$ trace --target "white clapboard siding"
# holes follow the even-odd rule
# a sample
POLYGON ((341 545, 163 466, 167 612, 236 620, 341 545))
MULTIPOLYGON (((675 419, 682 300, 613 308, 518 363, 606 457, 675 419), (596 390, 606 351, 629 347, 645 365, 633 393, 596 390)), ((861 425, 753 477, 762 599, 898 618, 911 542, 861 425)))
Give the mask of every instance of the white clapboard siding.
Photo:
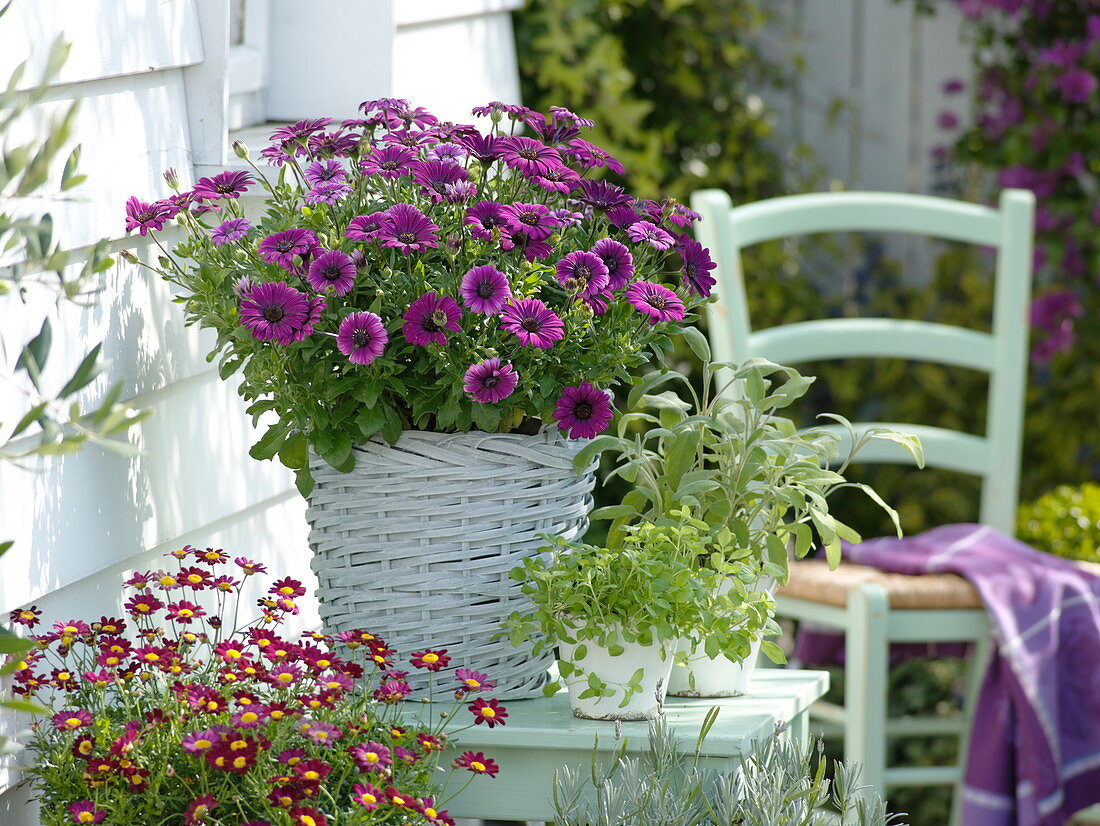
MULTIPOLYGON (((777 147, 803 143, 813 151, 825 172, 819 186, 830 189, 858 189, 948 194, 931 158, 934 147, 951 143, 959 131, 944 132, 938 125, 940 113, 950 108, 964 125, 970 120, 968 93, 947 98, 941 90, 945 81, 956 77, 968 83, 972 74, 970 44, 966 43, 962 15, 953 4, 940 3, 933 18, 915 14, 913 3, 890 0, 793 0, 778 7, 777 19, 758 36, 762 52, 772 59, 792 65, 799 55, 804 64, 788 88, 761 93, 776 114, 777 147)), ((901 263, 906 277, 917 282, 928 277, 934 248, 926 240, 897 235, 882 238, 887 256, 901 263)))
POLYGON ((523 5, 522 0, 464 0, 457 2, 432 1, 415 3, 398 3, 396 9, 396 35, 393 47, 393 86, 395 94, 427 109, 442 119, 457 122, 471 122, 471 107, 495 100, 519 102, 520 92, 510 11, 523 5))

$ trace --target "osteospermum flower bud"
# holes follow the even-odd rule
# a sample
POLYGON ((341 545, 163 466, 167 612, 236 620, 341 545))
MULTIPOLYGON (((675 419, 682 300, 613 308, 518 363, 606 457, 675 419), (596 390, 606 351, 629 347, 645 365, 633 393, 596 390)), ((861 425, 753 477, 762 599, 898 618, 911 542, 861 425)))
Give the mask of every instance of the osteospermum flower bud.
POLYGON ((247 159, 249 156, 249 151, 247 146, 242 140, 235 140, 232 145, 233 150, 237 157, 243 159, 247 159))
POLYGON ((139 259, 131 251, 123 249, 118 252, 119 256, 128 263, 133 264, 139 263, 139 259))
POLYGON ((163 177, 168 186, 174 191, 179 191, 179 181, 177 172, 172 166, 163 172, 163 177))

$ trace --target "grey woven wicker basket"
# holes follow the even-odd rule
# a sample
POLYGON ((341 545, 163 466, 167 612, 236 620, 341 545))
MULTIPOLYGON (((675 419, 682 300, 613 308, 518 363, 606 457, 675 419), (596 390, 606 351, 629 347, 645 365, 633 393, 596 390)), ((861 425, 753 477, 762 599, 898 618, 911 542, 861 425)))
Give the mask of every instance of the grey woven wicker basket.
MULTIPOLYGON (((539 657, 493 637, 511 612, 529 605, 508 572, 545 543, 540 533, 579 539, 588 525, 594 465, 581 475, 573 469, 573 459, 584 443, 564 439, 556 430, 547 429, 535 435, 406 431, 394 447, 376 439, 356 448, 356 469, 344 475, 313 456, 310 465, 316 482, 307 510, 322 622, 327 633, 363 628, 384 637, 398 653, 417 693, 428 688, 427 674, 408 665, 409 655, 426 647, 448 649, 452 667, 467 667, 486 672, 497 684, 493 695, 506 700, 540 696, 552 658, 548 651, 539 657)), ((436 678, 437 693, 450 693, 454 683, 436 678)))

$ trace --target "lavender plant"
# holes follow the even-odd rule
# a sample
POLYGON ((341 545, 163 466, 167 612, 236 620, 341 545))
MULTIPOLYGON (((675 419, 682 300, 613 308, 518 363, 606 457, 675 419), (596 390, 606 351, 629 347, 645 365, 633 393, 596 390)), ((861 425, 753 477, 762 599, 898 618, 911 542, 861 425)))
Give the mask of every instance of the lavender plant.
POLYGON ((127 228, 152 237, 176 220, 186 237, 153 268, 178 287, 188 322, 215 329, 220 375, 243 374, 240 391, 254 417, 272 410, 279 418, 252 450, 254 458, 278 458, 297 472, 300 491, 310 491, 307 448, 341 471, 354 467, 353 446, 379 434, 393 444, 404 430, 527 432, 552 421, 571 437, 591 438, 606 428, 613 416, 607 388, 649 359, 648 351, 666 351, 714 285, 709 254, 684 232, 698 216, 675 201, 635 201, 621 188, 590 176, 604 169, 623 170, 618 161, 580 136, 593 122, 556 106, 547 117, 520 106, 492 103, 473 111, 491 122, 489 131, 444 122, 400 99, 363 102, 362 118, 335 124, 326 117, 279 128, 261 155, 275 170, 229 171, 199 181, 195 188, 149 204, 132 197, 127 205, 127 228), (258 186, 267 213, 258 222, 245 215, 241 197, 258 186))

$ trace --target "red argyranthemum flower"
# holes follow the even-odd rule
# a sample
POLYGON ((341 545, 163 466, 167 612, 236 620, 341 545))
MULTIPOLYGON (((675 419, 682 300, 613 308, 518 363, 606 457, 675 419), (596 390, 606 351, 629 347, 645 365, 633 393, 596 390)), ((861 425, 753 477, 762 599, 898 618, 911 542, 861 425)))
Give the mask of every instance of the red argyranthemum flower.
POLYGON ((367 811, 372 811, 378 808, 379 803, 383 800, 384 795, 382 790, 368 783, 362 783, 353 786, 353 801, 362 806, 367 811))
POLYGON ((41 622, 38 618, 42 612, 37 607, 32 605, 24 609, 17 609, 10 612, 9 618, 10 622, 32 628, 41 622))
POLYGON ((107 813, 105 810, 97 809, 94 802, 90 800, 82 800, 70 804, 68 808, 72 816, 72 822, 78 824, 100 824, 105 818, 107 813))
POLYGON ((479 697, 467 707, 475 715, 475 724, 486 723, 489 728, 505 724, 505 719, 508 715, 505 707, 499 704, 497 699, 491 698, 487 701, 479 697))
POLYGON ((92 716, 87 710, 81 709, 75 709, 73 710, 64 710, 54 715, 51 719, 56 729, 61 730, 75 730, 92 725, 92 716))
POLYGON ((184 826, 196 826, 205 823, 205 816, 219 805, 219 801, 212 795, 204 795, 191 801, 184 813, 184 826))
POLYGON ((306 807, 294 807, 289 812, 292 823, 296 826, 327 826, 327 821, 326 817, 315 809, 306 807))
POLYGON ((494 778, 499 772, 499 767, 492 759, 487 757, 481 752, 466 751, 459 757, 454 760, 452 765, 457 768, 465 768, 475 774, 484 774, 494 778))
POLYGON ((410 661, 415 667, 429 670, 436 673, 449 664, 451 657, 446 653, 446 649, 435 650, 427 649, 425 651, 413 654, 410 661))

